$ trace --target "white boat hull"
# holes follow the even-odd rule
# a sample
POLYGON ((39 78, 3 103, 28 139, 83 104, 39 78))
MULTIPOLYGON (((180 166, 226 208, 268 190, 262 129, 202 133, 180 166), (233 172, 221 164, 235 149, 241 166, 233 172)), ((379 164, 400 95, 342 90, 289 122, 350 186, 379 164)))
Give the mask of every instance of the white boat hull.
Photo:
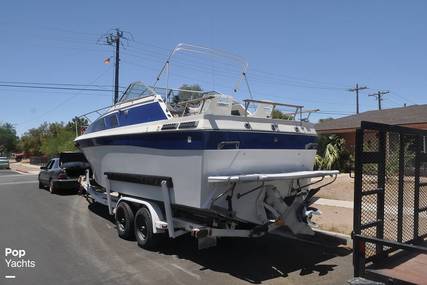
MULTIPOLYGON (((315 150, 270 150, 248 149, 216 150, 170 150, 146 148, 133 146, 105 146, 94 146, 83 148, 82 150, 92 166, 96 181, 105 188, 108 182, 104 173, 111 172, 172 177, 173 187, 171 191, 171 203, 196 208, 209 209, 212 203, 212 199, 226 190, 228 186, 222 183, 209 184, 207 180, 208 176, 217 175, 236 175, 254 173, 275 173, 308 170, 312 169, 315 154, 315 150)), ((160 187, 117 181, 111 181, 111 190, 122 194, 155 200, 162 201, 162 193, 160 187)), ((240 199, 234 197, 233 208, 238 218, 246 221, 257 222, 256 207, 247 205, 255 205, 257 196, 256 191, 240 199)), ((275 181, 270 183, 278 188, 284 197, 288 195, 290 190, 289 181, 275 181)), ((253 182, 236 185, 235 193, 243 193, 255 187, 260 183, 253 182)), ((226 207, 226 202, 223 198, 216 201, 216 206, 226 207)))

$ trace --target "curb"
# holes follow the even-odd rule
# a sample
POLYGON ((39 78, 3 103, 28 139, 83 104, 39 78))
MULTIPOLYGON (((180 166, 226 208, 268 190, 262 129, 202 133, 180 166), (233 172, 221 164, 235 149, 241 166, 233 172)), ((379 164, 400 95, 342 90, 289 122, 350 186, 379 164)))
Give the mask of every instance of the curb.
POLYGON ((16 172, 20 174, 27 175, 31 175, 29 174, 36 175, 40 172, 33 170, 28 170, 20 168, 11 168, 11 170, 16 172))
POLYGON ((19 169, 12 169, 15 171, 22 174, 28 174, 29 172, 27 170, 19 169))
POLYGON ((317 232, 330 236, 343 240, 345 240, 346 244, 345 245, 352 248, 353 246, 353 240, 350 235, 348 235, 341 233, 329 231, 324 230, 320 229, 312 229, 316 232, 317 232))

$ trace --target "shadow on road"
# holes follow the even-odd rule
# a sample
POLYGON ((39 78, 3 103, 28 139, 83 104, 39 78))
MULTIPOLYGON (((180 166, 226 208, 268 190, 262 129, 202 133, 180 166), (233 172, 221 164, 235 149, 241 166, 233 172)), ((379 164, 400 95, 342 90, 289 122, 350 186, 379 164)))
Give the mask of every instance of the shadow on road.
MULTIPOLYGON (((202 270, 209 270, 226 273, 243 280, 256 284, 279 277, 287 277, 288 273, 297 271, 301 275, 316 274, 320 276, 326 275, 339 265, 332 260, 335 257, 349 255, 351 251, 341 247, 325 247, 273 235, 269 235, 259 238, 223 238, 219 240, 217 247, 201 250, 197 250, 197 240, 188 235, 184 235, 175 239, 164 237, 156 251, 161 254, 175 256, 181 259, 189 260, 200 265, 202 270)), ((95 203, 88 206, 90 211, 114 224, 114 218, 108 214, 108 207, 95 203)))
POLYGON ((174 255, 179 258, 186 259, 201 265, 203 270, 207 269, 226 273, 249 282, 257 284, 267 280, 279 277, 287 277, 288 273, 298 271, 300 275, 306 275, 314 273, 323 276, 334 270, 337 265, 332 262, 328 264, 323 263, 335 257, 351 254, 349 250, 342 248, 325 248, 277 236, 269 235, 261 238, 224 238, 219 241, 218 246, 204 250, 199 251, 197 248, 197 241, 188 236, 186 236, 173 240, 166 240, 158 250, 161 254, 174 255))
POLYGON ((109 221, 115 225, 115 221, 114 216, 109 215, 108 207, 105 206, 98 203, 91 203, 88 205, 88 209, 95 214, 109 221))
MULTIPOLYGON (((77 190, 69 189, 63 189, 57 188, 59 189, 55 189, 55 191, 53 195, 66 196, 72 196, 77 194, 77 190)), ((46 188, 39 188, 39 190, 49 192, 49 189, 45 187, 46 188)))

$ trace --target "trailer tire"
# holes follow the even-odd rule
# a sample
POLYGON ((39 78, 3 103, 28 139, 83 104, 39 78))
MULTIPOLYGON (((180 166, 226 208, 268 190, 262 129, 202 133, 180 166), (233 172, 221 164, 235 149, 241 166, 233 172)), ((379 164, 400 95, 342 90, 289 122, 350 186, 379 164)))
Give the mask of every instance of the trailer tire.
POLYGON ((152 249, 156 247, 158 243, 159 237, 158 235, 153 233, 153 224, 152 220, 151 215, 148 209, 142 206, 135 215, 135 236, 138 244, 141 248, 148 249, 152 249))
POLYGON ((128 240, 130 240, 134 238, 134 215, 132 210, 128 203, 124 202, 120 202, 116 209, 115 217, 117 230, 119 237, 128 240))

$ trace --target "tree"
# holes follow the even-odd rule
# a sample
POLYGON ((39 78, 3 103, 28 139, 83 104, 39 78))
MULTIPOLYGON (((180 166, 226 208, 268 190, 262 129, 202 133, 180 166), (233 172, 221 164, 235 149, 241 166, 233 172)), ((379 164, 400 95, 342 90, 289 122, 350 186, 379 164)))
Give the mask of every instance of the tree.
POLYGON ((29 129, 21 138, 19 144, 21 149, 28 154, 37 156, 42 155, 46 155, 50 157, 54 156, 64 151, 70 151, 75 150, 74 142, 73 141, 76 135, 75 122, 77 121, 82 124, 87 124, 87 120, 75 118, 67 123, 62 122, 44 123, 37 128, 29 129))
POLYGON ((191 85, 187 84, 183 84, 179 89, 178 95, 174 96, 173 98, 173 102, 176 103, 193 99, 196 99, 202 97, 201 91, 203 91, 199 84, 195 84, 191 85), (192 91, 196 91, 197 92, 192 92, 192 91))
POLYGON ((285 114, 279 110, 275 109, 274 109, 272 113, 272 118, 275 119, 292 120, 293 118, 293 116, 286 114, 285 114))
POLYGON ((82 117, 74 117, 72 120, 67 123, 66 127, 71 129, 75 128, 75 124, 77 123, 77 125, 79 128, 83 127, 87 127, 89 124, 88 120, 86 118, 82 117))
POLYGON ((16 130, 14 126, 12 124, 8 123, 0 123, 0 154, 3 153, 9 153, 16 150, 17 146, 18 138, 16 135, 16 130))
POLYGON ((318 147, 318 151, 315 160, 315 167, 318 169, 325 169, 329 170, 333 169, 345 171, 349 170, 352 158, 349 152, 345 148, 345 139, 336 135, 321 135, 319 138, 318 147))
POLYGON ((34 155, 37 156, 42 154, 41 150, 42 140, 43 136, 46 136, 49 132, 49 126, 46 122, 42 124, 37 128, 34 128, 30 129, 22 135, 19 141, 19 148, 24 152, 30 155, 34 155))
POLYGON ((64 126, 52 125, 54 130, 46 136, 42 138, 42 144, 40 149, 42 153, 50 157, 51 157, 65 151, 72 151, 76 149, 73 141, 75 137, 75 131, 72 129, 64 126))
POLYGON ((319 119, 319 123, 327 121, 335 120, 331 117, 328 117, 328 118, 319 119))

